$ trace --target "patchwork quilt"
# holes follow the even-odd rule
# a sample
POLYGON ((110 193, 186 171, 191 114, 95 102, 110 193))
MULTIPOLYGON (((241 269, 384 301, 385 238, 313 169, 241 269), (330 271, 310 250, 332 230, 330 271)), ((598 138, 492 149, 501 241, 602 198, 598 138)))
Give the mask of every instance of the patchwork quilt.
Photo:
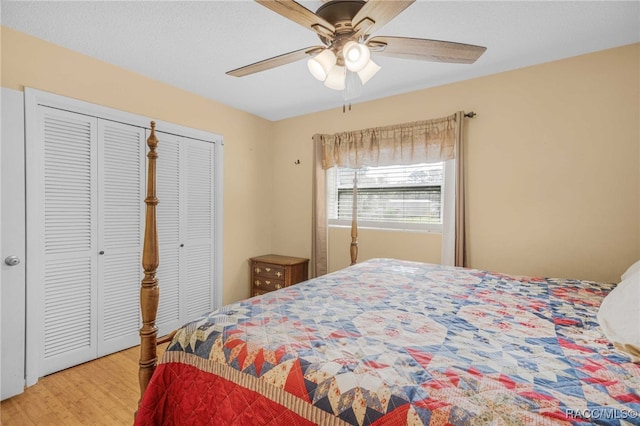
POLYGON ((640 367, 605 339, 595 318, 601 301, 615 285, 564 279, 523 278, 484 271, 386 259, 374 259, 303 283, 229 305, 184 326, 170 343, 141 402, 135 424, 154 425, 210 424, 215 425, 448 425, 640 425, 640 367))

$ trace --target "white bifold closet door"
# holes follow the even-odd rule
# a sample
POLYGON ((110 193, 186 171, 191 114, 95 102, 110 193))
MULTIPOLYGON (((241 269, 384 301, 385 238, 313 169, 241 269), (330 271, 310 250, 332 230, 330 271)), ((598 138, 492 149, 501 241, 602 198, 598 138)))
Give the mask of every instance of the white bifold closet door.
POLYGON ((142 199, 144 192, 144 129, 39 105, 37 109, 37 136, 27 139, 27 236, 30 267, 27 282, 29 295, 37 298, 35 305, 41 308, 29 310, 27 321, 35 321, 40 332, 38 370, 40 376, 134 345, 138 342, 139 316, 138 294, 141 275, 142 217, 142 199))
POLYGON ((137 345, 139 341, 140 316, 139 301, 140 282, 142 278, 141 255, 144 222, 143 213, 143 205, 145 182, 144 148, 146 143, 145 129, 137 127, 99 119, 98 124, 98 225, 98 255, 98 357, 126 348, 137 345))
POLYGON ((158 234, 160 249, 160 265, 158 271, 160 297, 157 321, 160 336, 166 334, 184 323, 192 320, 214 309, 214 236, 214 143, 178 136, 156 131, 158 137, 157 184, 157 194, 159 201, 157 212, 158 234))

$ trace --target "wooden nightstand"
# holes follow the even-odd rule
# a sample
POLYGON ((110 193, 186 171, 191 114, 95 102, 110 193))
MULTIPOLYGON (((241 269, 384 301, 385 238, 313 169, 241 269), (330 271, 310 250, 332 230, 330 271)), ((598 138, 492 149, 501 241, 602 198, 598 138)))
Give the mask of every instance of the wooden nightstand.
POLYGON ((308 279, 308 265, 309 259, 271 254, 269 255, 255 257, 250 259, 251 271, 251 296, 255 296, 289 286, 304 281, 308 279))

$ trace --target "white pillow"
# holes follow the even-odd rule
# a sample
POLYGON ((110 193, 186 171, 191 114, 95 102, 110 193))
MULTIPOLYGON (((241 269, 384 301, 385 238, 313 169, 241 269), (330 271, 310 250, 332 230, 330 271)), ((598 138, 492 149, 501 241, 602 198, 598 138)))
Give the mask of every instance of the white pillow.
POLYGON ((640 272, 640 260, 636 262, 627 269, 625 273, 622 274, 621 279, 623 281, 635 273, 640 272))
POLYGON ((603 300, 597 315, 598 321, 606 337, 620 350, 630 354, 634 362, 640 362, 640 269, 634 273, 627 275, 625 279, 612 290, 603 300))

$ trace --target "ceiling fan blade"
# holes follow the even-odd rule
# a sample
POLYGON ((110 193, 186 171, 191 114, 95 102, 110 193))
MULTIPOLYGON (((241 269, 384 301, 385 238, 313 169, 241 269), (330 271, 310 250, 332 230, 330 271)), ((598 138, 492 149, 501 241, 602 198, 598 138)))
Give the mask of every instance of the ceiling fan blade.
POLYGON ((423 60, 437 62, 473 64, 485 51, 487 47, 452 42, 424 39, 398 37, 378 36, 370 39, 367 43, 373 51, 380 55, 410 59, 423 60))
POLYGON ((405 9, 412 4, 415 0, 368 0, 358 12, 352 20, 352 25, 359 35, 370 34, 379 29, 394 18, 405 9))
POLYGON ((300 4, 293 0, 254 0, 258 3, 281 15, 286 18, 299 24, 331 40, 334 38, 335 28, 332 24, 323 18, 317 15, 300 4))
POLYGON ((263 71, 291 63, 305 58, 319 52, 325 48, 322 46, 313 46, 287 53, 261 61, 239 68, 226 72, 226 74, 231 76, 240 77, 263 71))

